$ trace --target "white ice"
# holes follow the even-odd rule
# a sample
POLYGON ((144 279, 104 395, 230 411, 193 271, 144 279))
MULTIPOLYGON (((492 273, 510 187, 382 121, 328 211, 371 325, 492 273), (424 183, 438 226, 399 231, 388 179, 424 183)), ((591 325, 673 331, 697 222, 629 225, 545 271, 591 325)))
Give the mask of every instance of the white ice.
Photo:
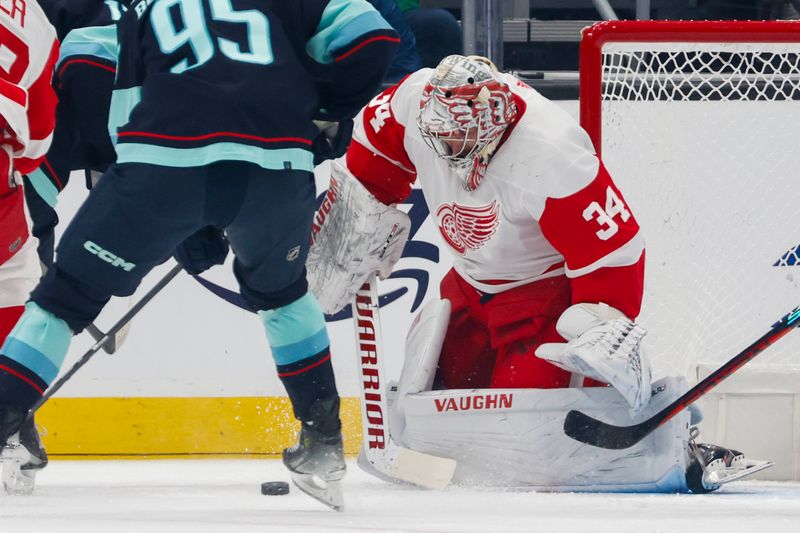
POLYGON ((352 462, 345 482, 346 508, 342 514, 330 510, 293 488, 287 496, 261 496, 261 481, 289 479, 279 460, 244 460, 67 461, 54 461, 39 475, 37 488, 32 496, 10 496, 0 493, 0 532, 158 533, 253 532, 492 532, 615 533, 686 532, 800 533, 800 483, 739 482, 710 495, 565 494, 491 491, 472 488, 458 488, 435 492, 388 484, 368 476, 352 462))

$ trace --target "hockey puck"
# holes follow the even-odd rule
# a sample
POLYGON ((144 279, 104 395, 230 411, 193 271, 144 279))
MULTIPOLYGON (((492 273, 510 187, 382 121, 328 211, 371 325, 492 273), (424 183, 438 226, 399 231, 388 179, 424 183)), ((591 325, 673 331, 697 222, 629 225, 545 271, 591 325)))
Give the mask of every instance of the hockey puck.
POLYGON ((284 495, 288 494, 290 490, 289 483, 282 481, 272 481, 268 482, 261 483, 261 495, 284 495))

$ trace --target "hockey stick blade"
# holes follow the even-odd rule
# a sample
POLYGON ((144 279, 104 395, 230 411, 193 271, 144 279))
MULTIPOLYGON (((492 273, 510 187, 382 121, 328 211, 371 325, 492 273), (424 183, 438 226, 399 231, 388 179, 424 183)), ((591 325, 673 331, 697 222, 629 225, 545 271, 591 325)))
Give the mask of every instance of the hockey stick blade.
MULTIPOLYGON (((108 336, 108 340, 105 341, 102 347, 103 350, 110 355, 115 353, 122 345, 129 331, 130 323, 128 323, 114 335, 108 336)), ((92 323, 86 327, 86 330, 95 341, 98 342, 108 335, 102 331, 92 323)))
POLYGON ((431 489, 442 490, 450 484, 454 475, 457 464, 455 460, 427 454, 398 446, 396 456, 390 468, 392 475, 400 480, 431 489))
POLYGON ((569 411, 564 422, 564 431, 566 435, 580 442, 594 446, 609 449, 623 449, 633 446, 724 380, 745 364, 770 346, 800 324, 800 306, 783 317, 766 333, 672 403, 648 419, 630 426, 619 426, 603 422, 578 411, 569 411))
POLYGON ((564 431, 566 435, 578 441, 594 446, 609 449, 624 449, 634 445, 645 437, 660 425, 656 419, 657 415, 642 423, 631 426, 618 426, 606 423, 591 417, 579 411, 571 410, 567 414, 564 424, 564 431))
MULTIPOLYGON (((94 340, 96 342, 100 341, 100 340, 107 335, 99 329, 94 323, 90 323, 86 328, 86 330, 94 340)), ((103 345, 103 350, 109 354, 113 354, 116 350, 116 344, 113 338, 109 338, 103 345)))
MULTIPOLYGON (((127 337, 131 327, 132 321, 129 321, 113 335, 109 335, 102 347, 103 350, 110 355, 115 353, 121 348, 127 337)), ((101 330, 93 323, 90 323, 86 328, 86 330, 95 341, 98 342, 108 335, 101 330)), ((128 309, 130 309, 133 302, 129 297, 128 302, 128 309)))

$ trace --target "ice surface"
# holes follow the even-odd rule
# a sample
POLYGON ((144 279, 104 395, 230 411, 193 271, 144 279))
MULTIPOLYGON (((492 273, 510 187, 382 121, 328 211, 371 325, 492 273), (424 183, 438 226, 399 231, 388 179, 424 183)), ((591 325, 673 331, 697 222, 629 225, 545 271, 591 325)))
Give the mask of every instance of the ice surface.
POLYGON ((286 472, 278 460, 52 461, 39 476, 36 493, 26 497, 12 497, 0 493, 0 532, 160 533, 251 532, 481 532, 615 532, 717 532, 800 533, 800 483, 740 482, 712 495, 647 495, 563 494, 508 492, 461 488, 435 492, 384 483, 367 475, 352 462, 345 482, 346 512, 334 513, 295 489, 287 496, 261 496, 259 483, 269 480, 289 480, 286 472))

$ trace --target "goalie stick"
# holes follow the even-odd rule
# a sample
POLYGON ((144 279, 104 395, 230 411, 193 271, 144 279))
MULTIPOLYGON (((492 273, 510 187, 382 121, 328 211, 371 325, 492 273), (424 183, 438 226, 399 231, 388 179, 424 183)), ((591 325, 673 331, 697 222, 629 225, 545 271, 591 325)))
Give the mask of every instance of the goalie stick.
POLYGON ((45 403, 82 367, 111 339, 127 326, 131 319, 184 268, 180 265, 176 265, 162 278, 105 333, 71 368, 49 387, 45 393, 31 408, 28 413, 28 418, 32 417, 37 410, 45 403))
POLYGON ((352 304, 353 319, 359 363, 361 390, 361 407, 363 427, 363 452, 370 465, 378 471, 392 478, 429 488, 442 489, 450 483, 456 467, 456 461, 415 451, 399 446, 391 437, 388 424, 389 416, 386 395, 386 378, 383 361, 384 356, 381 331, 376 277, 373 273, 359 289, 352 304))
POLYGON ((676 400, 648 419, 630 426, 618 426, 602 422, 576 410, 569 411, 564 422, 564 433, 575 440, 594 446, 609 449, 622 449, 631 447, 709 391, 748 362, 800 324, 800 305, 779 320, 770 330, 676 400))

